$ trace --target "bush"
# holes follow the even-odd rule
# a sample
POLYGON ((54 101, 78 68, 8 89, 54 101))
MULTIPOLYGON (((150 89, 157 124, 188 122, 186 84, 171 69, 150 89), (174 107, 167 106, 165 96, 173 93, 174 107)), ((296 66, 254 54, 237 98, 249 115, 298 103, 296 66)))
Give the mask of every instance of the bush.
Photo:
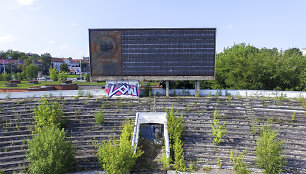
POLYGON ((3 73, 2 73, 0 77, 1 81, 8 81, 12 79, 12 78, 11 74, 9 74, 5 72, 3 73))
POLYGON ((180 117, 176 116, 178 112, 179 111, 174 112, 174 108, 172 104, 171 110, 169 112, 166 108, 165 111, 167 114, 167 126, 169 135, 170 153, 172 158, 171 159, 171 160, 174 159, 174 168, 177 170, 181 171, 185 171, 186 169, 184 158, 183 149, 183 145, 180 139, 183 131, 183 127, 182 114, 180 117))
POLYGON ((231 161, 234 165, 234 170, 236 174, 249 174, 250 172, 246 163, 244 163, 244 157, 248 151, 249 150, 245 150, 243 153, 239 154, 238 155, 237 150, 236 148, 234 153, 231 149, 230 154, 230 163, 231 161))
POLYGON ((49 101, 46 97, 46 96, 41 98, 40 103, 38 107, 34 109, 34 118, 36 125, 35 124, 36 130, 37 130, 42 127, 51 125, 52 124, 53 124, 58 127, 62 127, 64 123, 64 119, 62 118, 63 114, 62 108, 60 104, 51 99, 50 101, 49 101))
POLYGON ((55 68, 49 68, 49 71, 51 80, 56 81, 58 80, 58 74, 55 68))
POLYGON ((86 82, 90 82, 90 74, 88 74, 90 73, 86 74, 85 78, 86 82))
POLYGON ((286 162, 284 159, 283 151, 283 147, 282 144, 284 143, 277 138, 278 133, 273 130, 272 129, 272 120, 270 119, 267 124, 262 126, 260 133, 260 136, 256 143, 256 154, 257 160, 256 158, 256 163, 259 168, 263 169, 264 173, 271 174, 281 173, 284 166, 286 162))
POLYGON ((98 152, 98 158, 99 162, 107 173, 114 174, 125 174, 130 171, 131 168, 135 165, 137 158, 141 156, 143 152, 139 149, 134 155, 135 146, 134 148, 131 144, 134 125, 130 122, 132 121, 128 120, 124 122, 124 126, 123 126, 121 135, 119 141, 114 138, 113 138, 108 141, 103 141, 102 145, 100 145, 98 152))
POLYGON ((216 109, 214 113, 214 117, 213 119, 214 125, 211 124, 212 129, 212 133, 211 133, 214 137, 213 142, 215 145, 219 145, 221 143, 222 137, 225 133, 226 132, 226 128, 225 126, 226 122, 223 123, 223 125, 219 125, 219 120, 217 119, 218 117, 218 112, 216 109))
POLYGON ((97 124, 100 125, 104 122, 104 115, 101 110, 101 108, 98 113, 95 114, 95 119, 97 124))
POLYGON ((66 72, 61 72, 63 71, 59 72, 58 76, 58 80, 61 82, 67 81, 67 78, 68 76, 66 72))
POLYGON ((176 137, 174 143, 173 147, 174 151, 174 168, 178 171, 183 171, 183 173, 186 169, 184 158, 183 149, 183 145, 181 141, 180 137, 176 137))
POLYGON ((30 64, 26 66, 25 71, 24 71, 28 79, 29 80, 33 80, 31 79, 37 78, 39 70, 39 67, 33 64, 30 64))
POLYGON ((65 133, 63 129, 61 131, 56 125, 49 125, 51 126, 46 126, 41 129, 33 139, 29 143, 29 147, 28 151, 26 155, 27 160, 30 162, 29 167, 29 172, 31 173, 52 174, 65 173, 69 171, 72 167, 74 159, 74 151, 72 147, 72 143, 65 140, 65 133))

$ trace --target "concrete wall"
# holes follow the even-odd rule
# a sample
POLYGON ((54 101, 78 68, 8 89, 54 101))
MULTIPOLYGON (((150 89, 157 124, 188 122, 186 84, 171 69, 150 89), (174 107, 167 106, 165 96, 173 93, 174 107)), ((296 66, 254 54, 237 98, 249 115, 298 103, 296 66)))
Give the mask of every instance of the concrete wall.
MULTIPOLYGON (((274 97, 283 95, 284 97, 291 98, 297 98, 302 97, 306 98, 306 91, 280 91, 258 90, 211 90, 201 89, 200 92, 200 96, 216 95, 217 92, 219 96, 225 96, 229 95, 234 96, 251 97, 253 96, 258 97, 262 96, 269 97, 274 97)), ((79 90, 55 90, 53 91, 42 91, 20 92, 16 92, 0 93, 0 99, 6 99, 11 98, 9 99, 20 98, 39 98, 44 96, 44 95, 57 97, 64 96, 79 96, 79 90)), ((169 91, 170 95, 183 96, 195 96, 195 89, 170 89, 169 91)), ((101 96, 107 97, 107 93, 102 89, 87 89, 85 90, 81 90, 83 96, 88 96, 88 92, 92 96, 101 96)), ((152 89, 152 96, 156 95, 157 96, 165 96, 167 90, 163 89, 152 89)), ((139 95, 143 95, 143 90, 141 90, 139 95)), ((123 97, 129 97, 128 95, 123 97)))

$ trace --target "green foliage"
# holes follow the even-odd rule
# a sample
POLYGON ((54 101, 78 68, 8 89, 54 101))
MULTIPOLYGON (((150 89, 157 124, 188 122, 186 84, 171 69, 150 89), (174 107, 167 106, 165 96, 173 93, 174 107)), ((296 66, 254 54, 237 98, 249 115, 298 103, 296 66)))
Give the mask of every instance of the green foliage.
POLYGON ((61 82, 67 81, 68 74, 66 72, 60 71, 58 75, 58 80, 61 82))
POLYGON ((247 154, 248 150, 242 151, 244 152, 239 154, 238 155, 237 150, 236 148, 234 153, 231 149, 230 154, 230 162, 234 164, 234 170, 236 174, 248 174, 250 173, 250 169, 249 171, 247 164, 244 161, 244 156, 247 154))
POLYGON ((174 157, 174 168, 177 170, 181 171, 185 171, 186 170, 185 161, 184 163, 183 145, 180 139, 183 131, 183 123, 182 118, 183 120, 182 114, 180 117, 176 116, 178 112, 177 110, 175 113, 174 108, 174 107, 173 104, 170 110, 165 109, 165 111, 167 114, 167 126, 169 135, 170 153, 172 157, 173 159, 174 157))
POLYGON ((164 153, 161 157, 161 159, 160 160, 163 165, 162 169, 163 167, 163 170, 169 170, 170 168, 170 166, 171 158, 167 158, 166 154, 164 153))
POLYGON ((42 53, 40 57, 41 61, 41 69, 43 74, 46 75, 48 74, 48 70, 51 66, 52 65, 51 61, 52 57, 49 53, 44 53, 43 55, 42 53))
POLYGON ((217 158, 218 163, 217 164, 220 169, 222 168, 223 163, 220 159, 220 157, 217 158))
POLYGON ((55 68, 49 68, 49 72, 51 80, 56 81, 58 80, 58 74, 55 68))
POLYGON ((95 118, 96 122, 98 125, 102 125, 102 124, 104 121, 104 113, 103 115, 101 108, 98 113, 95 114, 95 118))
POLYGON ((295 120, 296 112, 294 112, 291 116, 291 121, 294 122, 295 120))
POLYGON ((29 172, 37 174, 51 174, 66 173, 72 168, 74 159, 74 151, 72 147, 72 142, 66 141, 65 136, 65 131, 62 129, 61 131, 56 125, 50 125, 42 128, 32 139, 29 143, 29 147, 28 151, 26 155, 28 161, 30 162, 29 167, 29 172))
POLYGON ((39 67, 37 67, 37 66, 33 64, 28 64, 30 65, 27 65, 25 69, 25 73, 28 79, 29 80, 33 80, 31 79, 37 78, 39 69, 39 67))
POLYGON ((267 124, 262 126, 259 139, 257 140, 256 145, 256 163, 258 167, 263 169, 264 172, 268 174, 272 174, 281 173, 284 166, 286 162, 284 159, 283 150, 283 142, 277 138, 278 133, 276 131, 272 130, 272 121, 273 120, 269 119, 267 124))
POLYGON ((60 65, 60 71, 65 72, 69 72, 70 71, 67 64, 65 63, 64 63, 60 65))
POLYGON ((24 72, 18 72, 20 73, 16 73, 14 76, 14 77, 16 80, 20 80, 21 81, 26 79, 26 76, 24 72))
POLYGON ((9 74, 5 72, 0 75, 0 80, 3 81, 8 81, 12 79, 12 78, 11 74, 9 74))
POLYGON ((270 90, 287 90, 306 91, 306 67, 304 66, 306 63, 306 57, 301 55, 297 48, 288 49, 284 52, 280 51, 275 48, 271 49, 263 48, 259 49, 253 46, 243 43, 239 44, 236 44, 223 50, 224 51, 216 55, 216 80, 212 81, 201 81, 201 88, 210 89, 247 89, 270 90))
POLYGON ((85 77, 86 82, 90 82, 90 74, 86 74, 85 77))
POLYGON ((132 124, 130 120, 126 120, 122 129, 122 131, 119 141, 114 138, 113 138, 108 141, 103 141, 103 142, 100 146, 98 152, 98 158, 99 162, 102 166, 105 171, 110 174, 125 174, 130 171, 131 168, 135 165, 137 158, 141 156, 143 152, 142 151, 137 149, 136 153, 134 154, 135 147, 131 146, 132 137, 134 125, 132 124))
POLYGON ((63 114, 62 108, 60 104, 52 99, 48 100, 46 96, 40 99, 40 103, 38 107, 39 108, 34 108, 34 118, 36 125, 35 124, 36 129, 39 129, 44 126, 48 126, 52 124, 53 124, 58 127, 59 127, 63 126, 64 122, 64 119, 62 118, 63 114))
POLYGON ((178 171, 185 171, 186 169, 184 158, 183 149, 183 145, 181 141, 180 137, 175 137, 174 146, 173 144, 174 154, 174 168, 178 171))
POLYGON ((146 83, 145 87, 144 88, 144 95, 150 97, 151 97, 152 93, 152 90, 151 83, 146 83))
POLYGON ((188 171, 190 172, 194 172, 195 170, 195 165, 193 161, 191 161, 189 165, 188 171))
POLYGON ((223 123, 223 125, 218 125, 220 124, 218 119, 217 119, 219 114, 218 113, 216 109, 214 113, 214 117, 213 119, 214 125, 211 124, 212 129, 212 133, 211 133, 214 137, 213 142, 215 145, 219 145, 221 143, 222 137, 226 132, 226 128, 225 126, 226 122, 223 123))

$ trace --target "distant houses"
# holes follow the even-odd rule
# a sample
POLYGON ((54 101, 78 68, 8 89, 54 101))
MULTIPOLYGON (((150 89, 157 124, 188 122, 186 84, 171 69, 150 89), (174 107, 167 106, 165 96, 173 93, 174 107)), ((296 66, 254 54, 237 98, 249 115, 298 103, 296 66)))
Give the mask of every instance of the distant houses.
POLYGON ((81 59, 63 58, 57 58, 53 57, 51 60, 52 67, 56 69, 58 71, 60 71, 60 68, 61 64, 67 64, 71 74, 89 73, 90 70, 89 65, 89 61, 87 60, 81 59))
MULTIPOLYGON (((60 68, 61 64, 67 64, 69 70, 71 74, 78 74, 83 73, 81 74, 89 73, 90 71, 89 64, 89 60, 86 56, 82 59, 62 58, 58 58, 54 57, 52 58, 51 59, 51 67, 49 68, 54 68, 58 71, 60 71, 60 68)), ((9 59, 0 59, 0 73, 6 72, 9 73, 11 72, 7 72, 9 68, 10 71, 12 69, 10 68, 13 64, 13 69, 19 65, 23 65, 24 63, 25 62, 21 59, 17 60, 9 59)), ((41 60, 37 60, 39 61, 32 62, 38 66, 41 66, 41 60)))

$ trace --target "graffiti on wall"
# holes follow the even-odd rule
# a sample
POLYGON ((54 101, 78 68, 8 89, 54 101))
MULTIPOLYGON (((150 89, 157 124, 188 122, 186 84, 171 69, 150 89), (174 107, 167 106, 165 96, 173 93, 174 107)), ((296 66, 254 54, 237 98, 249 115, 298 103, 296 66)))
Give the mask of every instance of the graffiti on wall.
POLYGON ((107 84, 106 91, 108 95, 108 97, 116 96, 127 95, 134 97, 138 97, 139 96, 139 92, 138 85, 133 85, 126 83, 115 83, 111 84, 107 84))

